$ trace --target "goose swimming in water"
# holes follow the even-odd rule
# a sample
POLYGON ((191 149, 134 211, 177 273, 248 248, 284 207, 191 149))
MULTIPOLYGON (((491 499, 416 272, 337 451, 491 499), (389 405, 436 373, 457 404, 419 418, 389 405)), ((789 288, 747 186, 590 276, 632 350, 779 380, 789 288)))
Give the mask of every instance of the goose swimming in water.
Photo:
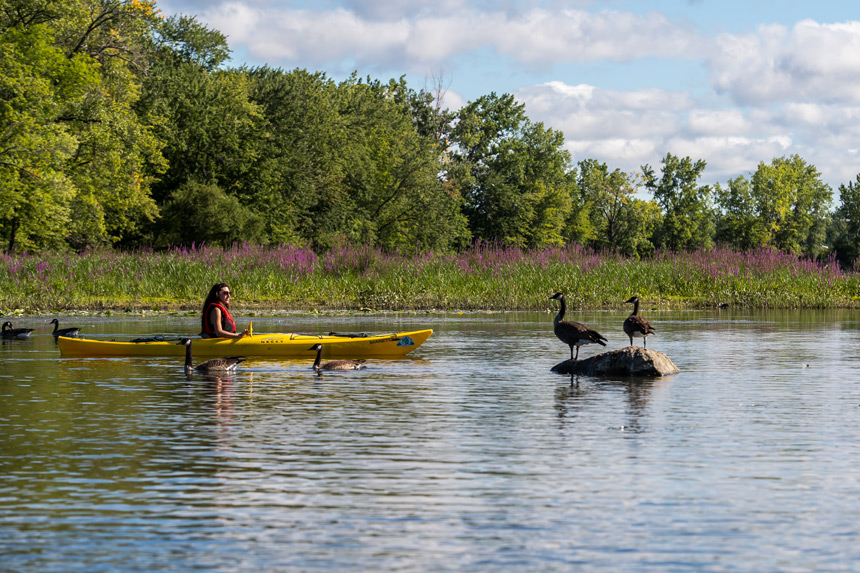
POLYGON ((192 354, 191 349, 192 341, 188 338, 182 338, 178 344, 186 347, 185 363, 184 368, 187 375, 196 372, 205 374, 212 373, 221 373, 234 371, 241 362, 246 359, 243 357, 220 357, 211 359, 201 363, 196 366, 192 366, 192 354))
POLYGON ((13 339, 28 339, 33 330, 34 329, 20 328, 12 328, 12 322, 7 321, 2 324, 2 339, 12 340, 13 339))
POLYGON ((313 366, 313 370, 318 372, 322 370, 332 371, 335 370, 357 370, 363 368, 365 360, 359 360, 349 359, 328 361, 320 365, 321 360, 323 345, 318 343, 309 348, 309 350, 315 350, 317 354, 313 366))
POLYGON ((80 329, 79 327, 71 327, 60 329, 59 326, 59 322, 57 318, 53 318, 50 322, 55 325, 52 334, 55 338, 59 336, 70 337, 77 337, 79 333, 80 329))
POLYGON ((624 332, 629 336, 631 347, 633 344, 633 338, 643 338, 643 347, 647 348, 647 336, 656 332, 647 319, 638 315, 639 305, 639 300, 637 296, 633 296, 625 303, 633 303, 634 307, 631 315, 627 317, 623 324, 624 332))
POLYGON ((582 346, 594 343, 606 346, 606 338, 598 332, 578 322, 563 320, 566 310, 565 296, 560 292, 556 292, 550 299, 560 301, 560 309, 553 322, 555 335, 564 343, 570 346, 571 354, 571 360, 574 361, 578 360, 578 353, 580 346, 582 346), (576 347, 576 354, 574 357, 574 347, 576 347))

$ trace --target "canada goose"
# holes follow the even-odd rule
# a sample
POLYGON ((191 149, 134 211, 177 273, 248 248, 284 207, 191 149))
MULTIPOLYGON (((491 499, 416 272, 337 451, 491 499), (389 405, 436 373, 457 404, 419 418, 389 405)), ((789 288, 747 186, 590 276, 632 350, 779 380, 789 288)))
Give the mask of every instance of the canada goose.
POLYGON ((240 363, 246 359, 243 357, 220 357, 211 359, 201 363, 196 366, 192 366, 191 339, 187 338, 182 338, 178 344, 186 347, 185 363, 184 368, 187 375, 196 372, 205 374, 210 373, 220 373, 234 371, 240 363))
POLYGON ((623 326, 624 331, 630 339, 630 343, 632 347, 634 337, 643 338, 643 347, 647 348, 647 336, 656 332, 647 319, 638 315, 639 303, 640 302, 637 296, 633 296, 625 303, 634 303, 634 308, 632 314, 624 321, 623 326))
POLYGON ((12 328, 12 322, 7 321, 2 324, 2 338, 7 340, 16 339, 28 339, 33 329, 21 328, 12 328))
POLYGON ((571 353, 571 360, 578 360, 578 355, 579 347, 585 345, 594 343, 606 346, 606 338, 598 332, 580 323, 573 321, 566 321, 562 320, 566 310, 565 296, 561 293, 557 292, 549 299, 559 300, 560 304, 560 309, 553 322, 554 328, 554 332, 559 339, 570 347, 571 353), (576 347, 576 355, 574 356, 574 347, 576 347))
POLYGON ((309 350, 315 350, 317 354, 313 366, 313 370, 318 372, 322 370, 357 370, 363 368, 364 360, 344 359, 346 360, 333 360, 320 364, 321 361, 323 345, 318 343, 309 348, 309 350))
POLYGON ((67 328, 59 329, 59 322, 57 318, 53 318, 50 322, 55 325, 52 334, 55 338, 59 336, 70 337, 77 337, 79 333, 80 329, 79 327, 71 327, 67 328))

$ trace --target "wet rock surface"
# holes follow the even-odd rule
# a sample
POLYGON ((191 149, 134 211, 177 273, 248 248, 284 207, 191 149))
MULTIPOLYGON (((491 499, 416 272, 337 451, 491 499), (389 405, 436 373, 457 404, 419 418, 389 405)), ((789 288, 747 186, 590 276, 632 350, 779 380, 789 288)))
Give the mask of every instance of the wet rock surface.
POLYGON ((592 376, 661 376, 678 374, 679 370, 666 355, 660 352, 635 346, 607 352, 594 356, 576 361, 566 360, 554 366, 550 371, 561 374, 574 374, 592 376))

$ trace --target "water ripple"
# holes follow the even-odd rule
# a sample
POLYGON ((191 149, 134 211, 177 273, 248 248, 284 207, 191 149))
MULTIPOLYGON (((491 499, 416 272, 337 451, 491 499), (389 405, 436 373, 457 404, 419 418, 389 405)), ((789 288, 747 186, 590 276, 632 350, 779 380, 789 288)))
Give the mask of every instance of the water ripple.
MULTIPOLYGON (((682 374, 659 380, 568 379, 548 372, 568 351, 551 334, 548 314, 472 315, 427 318, 437 333, 413 358, 371 361, 364 371, 314 375, 306 361, 249 360, 231 377, 186 379, 173 359, 61 359, 47 337, 0 349, 6 369, 0 377, 0 550, 5 571, 282 570, 485 570, 490 568, 538 570, 850 570, 860 555, 856 525, 860 512, 860 477, 855 470, 860 454, 860 387, 851 380, 857 364, 858 322, 809 312, 738 316, 721 322, 703 314, 678 312, 648 316, 662 327, 649 345, 671 356, 682 374)), ((592 312, 580 318, 609 335, 611 348, 623 346, 619 315, 592 312)), ((183 331, 184 322, 138 323, 139 335, 183 331)), ((359 317, 349 330, 387 330, 359 317)))

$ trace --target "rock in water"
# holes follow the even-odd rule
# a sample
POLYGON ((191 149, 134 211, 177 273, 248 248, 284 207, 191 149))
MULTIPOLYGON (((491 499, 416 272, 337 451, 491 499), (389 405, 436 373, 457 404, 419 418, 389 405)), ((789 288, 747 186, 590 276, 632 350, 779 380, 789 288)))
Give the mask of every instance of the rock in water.
POLYGON ((604 353, 577 361, 566 360, 554 366, 550 371, 561 374, 576 374, 590 376, 660 376, 677 374, 679 370, 665 354, 640 347, 630 347, 604 353))

